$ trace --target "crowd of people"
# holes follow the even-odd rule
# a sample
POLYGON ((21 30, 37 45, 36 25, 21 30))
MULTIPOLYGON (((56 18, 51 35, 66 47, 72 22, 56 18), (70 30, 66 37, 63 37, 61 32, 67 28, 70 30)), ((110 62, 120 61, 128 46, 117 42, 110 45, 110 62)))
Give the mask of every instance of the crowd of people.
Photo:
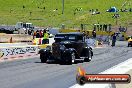
POLYGON ((48 44, 49 42, 49 34, 47 30, 45 28, 42 32, 42 30, 38 30, 34 32, 33 37, 33 39, 38 38, 43 38, 42 43, 43 44, 48 44))
POLYGON ((44 30, 36 30, 33 35, 33 39, 36 38, 43 38, 45 34, 48 34, 48 30, 47 32, 45 28, 44 30))
MULTIPOLYGON (((117 34, 115 33, 111 35, 111 39, 112 41, 111 45, 112 47, 115 46, 117 38, 117 34)), ((96 30, 93 30, 92 33, 92 38, 96 39, 97 35, 96 37, 96 30)), ((89 34, 89 33, 88 32, 88 34, 89 34)), ((89 38, 89 37, 88 36, 88 38, 89 38)))

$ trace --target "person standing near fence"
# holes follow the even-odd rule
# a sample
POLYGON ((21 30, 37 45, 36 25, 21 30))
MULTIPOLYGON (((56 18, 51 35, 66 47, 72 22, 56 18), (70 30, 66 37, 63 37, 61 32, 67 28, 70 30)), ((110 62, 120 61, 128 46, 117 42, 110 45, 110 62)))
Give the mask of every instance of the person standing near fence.
POLYGON ((116 36, 115 32, 112 36, 112 46, 111 44, 112 47, 115 46, 116 40, 116 36))
POLYGON ((43 34, 42 35, 42 30, 39 31, 40 38, 44 37, 42 36, 43 34))
POLYGON ((36 38, 40 38, 40 34, 38 29, 36 32, 36 38))
POLYGON ((37 38, 36 37, 36 31, 34 31, 33 34, 33 39, 37 38))
POLYGON ((48 44, 49 42, 49 35, 44 28, 43 35, 43 44, 48 44))
POLYGON ((95 38, 96 38, 96 31, 94 29, 92 32, 92 37, 95 38))

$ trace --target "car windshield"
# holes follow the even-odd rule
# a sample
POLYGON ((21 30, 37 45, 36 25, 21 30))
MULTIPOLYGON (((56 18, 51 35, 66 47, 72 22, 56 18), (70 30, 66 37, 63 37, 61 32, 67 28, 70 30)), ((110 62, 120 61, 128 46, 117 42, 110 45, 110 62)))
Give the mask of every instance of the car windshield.
POLYGON ((76 39, 75 36, 67 36, 67 39, 71 40, 75 40, 76 39))
POLYGON ((55 41, 58 42, 68 40, 72 41, 76 41, 77 40, 77 36, 75 35, 70 35, 60 34, 59 36, 59 34, 55 36, 55 41))

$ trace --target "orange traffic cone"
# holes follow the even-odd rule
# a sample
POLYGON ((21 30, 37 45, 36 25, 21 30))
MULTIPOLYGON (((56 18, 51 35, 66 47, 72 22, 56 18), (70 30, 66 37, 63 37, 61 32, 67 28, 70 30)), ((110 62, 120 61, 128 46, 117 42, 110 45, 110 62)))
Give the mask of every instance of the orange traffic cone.
POLYGON ((10 43, 13 43, 12 36, 10 39, 10 43))

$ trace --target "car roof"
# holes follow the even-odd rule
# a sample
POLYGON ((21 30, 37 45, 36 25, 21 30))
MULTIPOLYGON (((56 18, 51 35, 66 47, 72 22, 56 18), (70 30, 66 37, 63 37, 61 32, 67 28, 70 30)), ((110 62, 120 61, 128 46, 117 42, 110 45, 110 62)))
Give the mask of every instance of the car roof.
POLYGON ((59 33, 55 35, 83 35, 83 33, 77 32, 69 32, 67 33, 59 33))

